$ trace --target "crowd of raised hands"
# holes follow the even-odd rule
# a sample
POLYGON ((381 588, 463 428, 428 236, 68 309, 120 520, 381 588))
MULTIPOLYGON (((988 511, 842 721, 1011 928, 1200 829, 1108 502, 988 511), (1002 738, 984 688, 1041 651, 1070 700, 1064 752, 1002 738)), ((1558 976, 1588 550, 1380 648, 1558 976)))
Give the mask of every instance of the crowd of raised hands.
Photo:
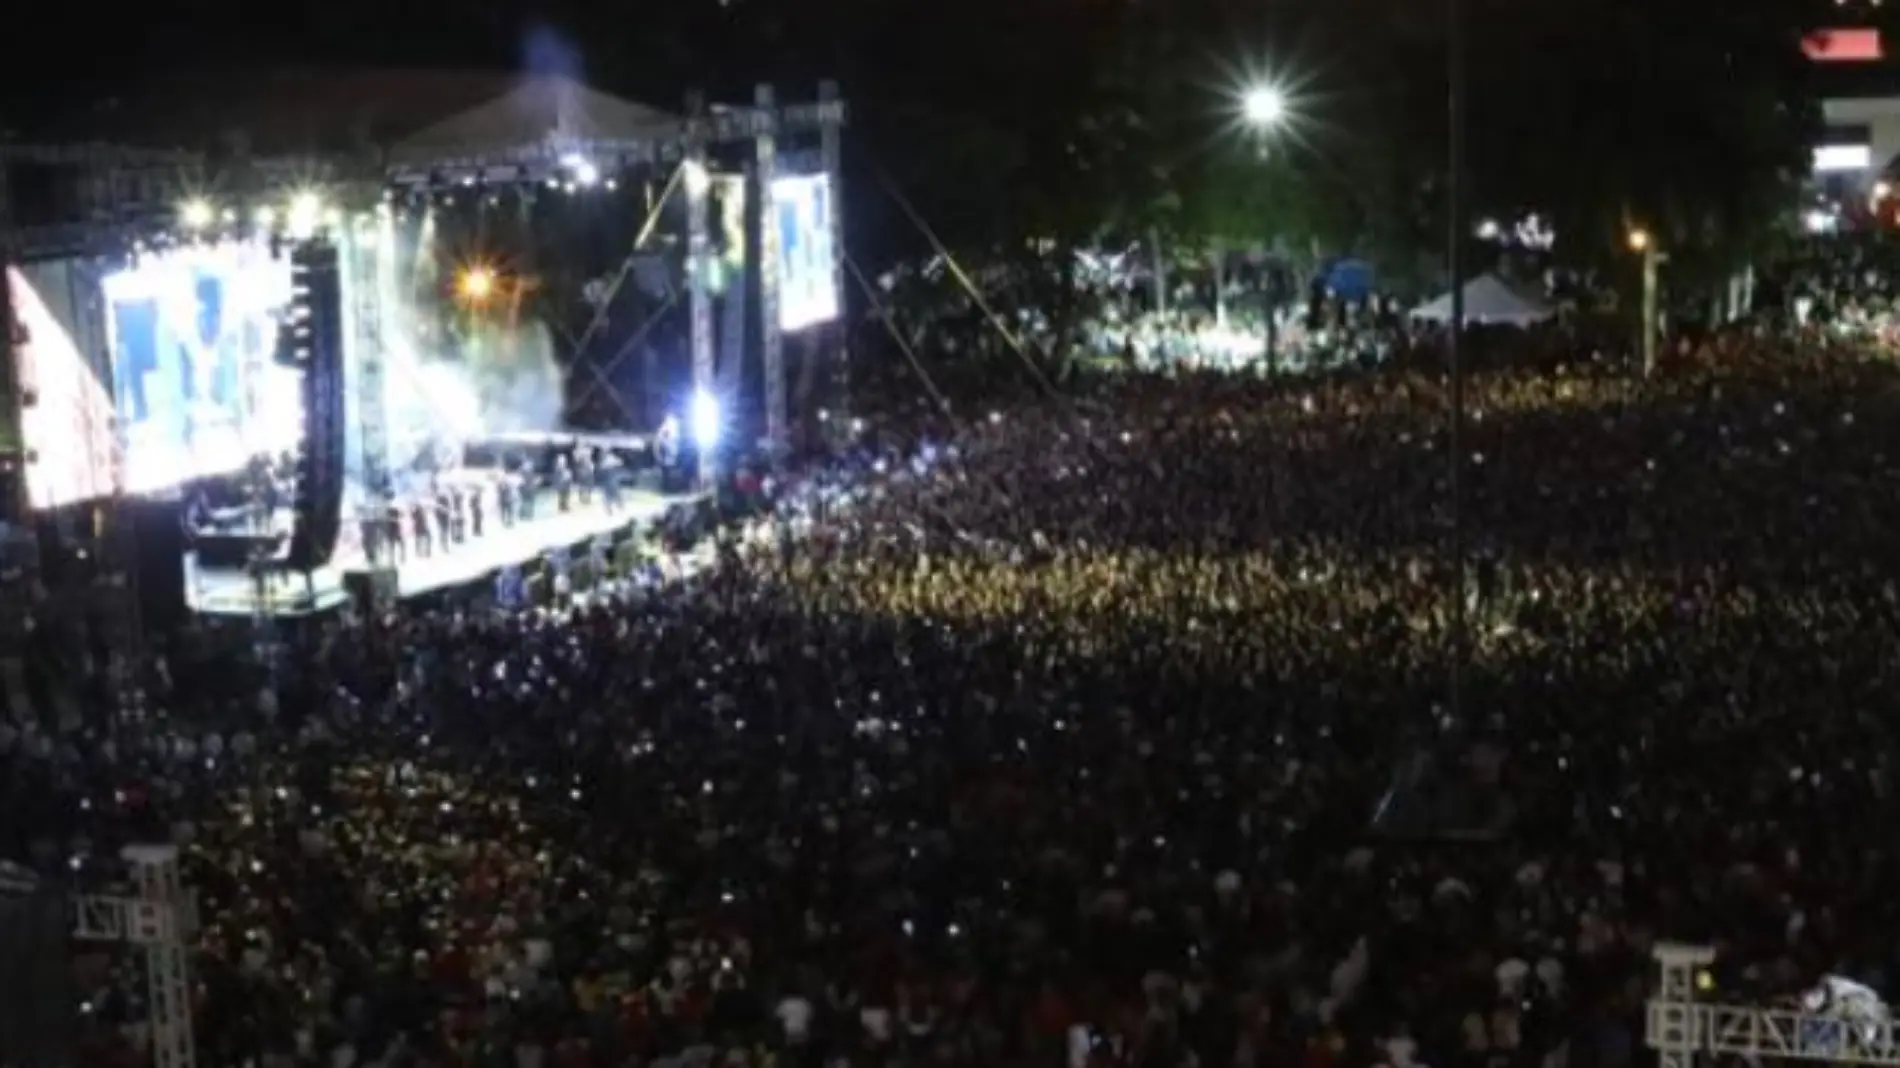
MULTIPOLYGON (((1776 997, 1837 973, 1885 988, 1900 947, 1900 856, 1889 830, 1900 663, 1900 373, 1872 356, 1801 348, 1678 365, 1650 382, 1588 366, 1488 372, 1470 382, 1462 480, 1465 586, 1448 563, 1447 392, 1419 370, 1274 383, 1222 377, 1137 378, 965 417, 843 474, 817 474, 700 576, 551 615, 426 609, 293 631, 272 687, 211 628, 178 638, 151 679, 149 724, 117 736, 19 723, 0 731, 0 853, 106 880, 115 843, 164 837, 180 842, 201 925, 191 953, 200 1062, 211 1066, 851 1064, 1621 1068, 1642 1055, 1641 1009, 1656 939, 1713 944, 1726 997, 1776 997), (1383 832, 1375 818, 1400 766, 1429 749, 1447 777, 1481 781, 1506 814, 1475 841, 1383 832), (1461 596, 1470 652, 1454 702, 1448 629, 1461 596)), ((141 1013, 129 954, 81 959, 91 1056, 137 1063, 141 1013)))

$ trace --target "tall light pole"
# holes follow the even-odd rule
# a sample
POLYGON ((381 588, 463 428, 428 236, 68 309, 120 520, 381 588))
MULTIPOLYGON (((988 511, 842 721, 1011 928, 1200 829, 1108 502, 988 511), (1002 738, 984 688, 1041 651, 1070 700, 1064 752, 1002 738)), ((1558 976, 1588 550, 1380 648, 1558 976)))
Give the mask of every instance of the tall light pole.
POLYGON ((1451 570, 1454 587, 1450 625, 1451 660, 1448 683, 1448 704, 1454 722, 1461 723, 1468 641, 1465 540, 1463 506, 1463 436, 1465 412, 1465 386, 1462 356, 1465 310, 1463 247, 1466 238, 1464 168, 1466 128, 1465 0, 1446 0, 1448 89, 1447 262, 1450 279, 1451 319, 1447 348, 1447 367, 1449 380, 1448 477, 1451 570))
MULTIPOLYGON (((1254 133, 1262 157, 1267 154, 1268 138, 1280 130, 1287 121, 1289 110, 1287 98, 1283 90, 1270 83, 1259 83, 1247 89, 1241 97, 1241 116, 1246 125, 1254 133)), ((1267 372, 1272 375, 1277 373, 1277 344, 1278 276, 1271 266, 1271 235, 1266 235, 1268 264, 1263 296, 1265 311, 1265 357, 1267 372)))
POLYGON ((1646 378, 1654 373, 1657 355, 1659 315, 1659 266, 1666 257, 1658 250, 1652 235, 1646 229, 1634 228, 1627 234, 1629 249, 1641 256, 1642 286, 1642 297, 1640 331, 1640 347, 1642 372, 1646 378))

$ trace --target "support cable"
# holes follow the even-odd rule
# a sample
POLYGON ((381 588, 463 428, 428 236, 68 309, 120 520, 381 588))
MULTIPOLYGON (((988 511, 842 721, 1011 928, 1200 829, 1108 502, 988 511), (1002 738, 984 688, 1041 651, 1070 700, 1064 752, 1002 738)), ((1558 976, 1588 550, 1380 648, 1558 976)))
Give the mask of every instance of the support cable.
POLYGON ((1003 321, 955 257, 939 238, 934 230, 897 186, 887 171, 874 162, 873 167, 885 190, 942 259, 954 277, 1010 347, 1029 369, 1040 385, 1052 395, 1059 398, 1064 396, 1029 353, 1018 335, 1003 321))
POLYGON ((575 350, 577 354, 583 351, 606 321, 607 310, 633 268, 635 257, 656 230, 658 221, 673 191, 680 186, 686 167, 683 161, 673 171, 659 197, 655 200, 633 242, 629 255, 624 259, 611 284, 605 297, 597 307, 594 315, 576 343, 575 350))
POLYGON ((953 425, 961 429, 960 424, 948 400, 922 365, 913 348, 898 329, 887 304, 879 298, 855 261, 847 254, 842 254, 841 259, 861 289, 895 344, 905 357, 927 391, 953 425))

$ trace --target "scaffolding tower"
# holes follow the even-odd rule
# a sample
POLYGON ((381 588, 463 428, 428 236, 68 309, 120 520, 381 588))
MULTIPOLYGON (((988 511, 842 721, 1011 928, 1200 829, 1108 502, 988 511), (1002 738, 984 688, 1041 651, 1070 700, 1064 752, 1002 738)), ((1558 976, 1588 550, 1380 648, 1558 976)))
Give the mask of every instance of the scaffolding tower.
POLYGON ((1894 1026, 1888 1012, 1877 1019, 1719 1003, 1702 999, 1700 978, 1715 958, 1713 949, 1663 942, 1651 951, 1659 969, 1659 983, 1647 1006, 1646 1041, 1658 1054, 1660 1068, 1693 1068, 1697 1055, 1738 1056, 1760 1064, 1761 1059, 1822 1061, 1832 1063, 1875 1066, 1900 1065, 1900 1048, 1896 1048, 1894 1026))
POLYGON ((120 853, 130 867, 137 897, 84 895, 75 898, 72 934, 76 941, 129 943, 142 949, 146 960, 148 1013, 154 1068, 193 1068, 195 1061, 187 951, 193 919, 180 877, 177 848, 172 845, 132 845, 120 853))

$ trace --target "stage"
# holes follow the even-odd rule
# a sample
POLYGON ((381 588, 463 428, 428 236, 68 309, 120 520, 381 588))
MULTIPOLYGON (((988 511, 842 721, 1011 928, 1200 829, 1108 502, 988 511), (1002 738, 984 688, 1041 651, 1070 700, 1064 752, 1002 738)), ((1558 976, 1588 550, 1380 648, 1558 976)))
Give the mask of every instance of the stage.
MULTIPOLYGON (((558 513, 551 491, 538 500, 536 518, 507 527, 492 523, 483 535, 425 557, 410 556, 396 568, 399 598, 404 599, 473 583, 509 565, 527 562, 547 552, 656 523, 671 507, 703 500, 705 494, 665 495, 643 490, 628 490, 613 515, 597 503, 558 513)), ((345 553, 312 575, 308 586, 301 574, 275 576, 265 599, 268 614, 281 617, 303 616, 332 611, 348 602, 345 575, 366 571, 369 566, 359 553, 345 553)), ((198 570, 195 559, 187 556, 187 597, 191 608, 204 614, 254 616, 256 609, 255 583, 239 570, 198 570)))

